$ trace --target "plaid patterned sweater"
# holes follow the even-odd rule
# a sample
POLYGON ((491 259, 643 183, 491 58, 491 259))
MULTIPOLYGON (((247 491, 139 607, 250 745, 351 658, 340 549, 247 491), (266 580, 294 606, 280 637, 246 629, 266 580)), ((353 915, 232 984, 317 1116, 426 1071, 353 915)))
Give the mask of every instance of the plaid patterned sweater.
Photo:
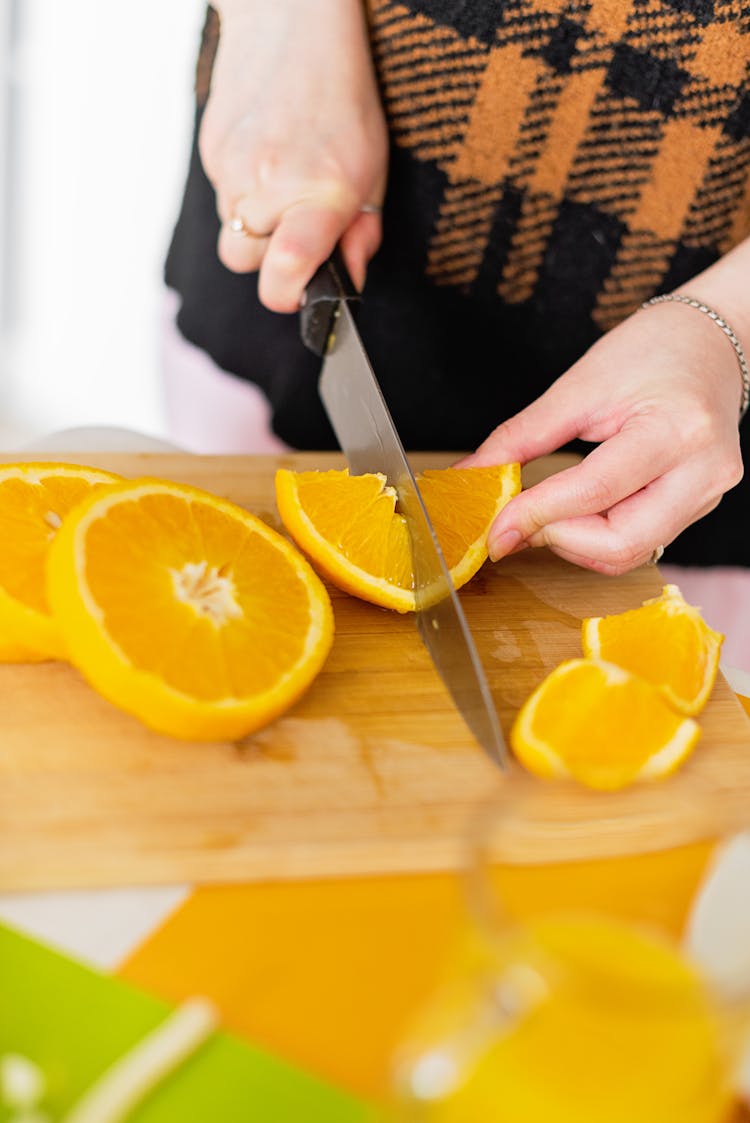
MULTIPOLYGON (((382 248, 372 263, 360 315, 360 328, 407 448, 472 448, 502 419, 531 401, 606 331, 635 310, 646 297, 685 282, 750 234, 750 1, 725 0, 369 0, 372 47, 391 133, 391 159, 382 248)), ((255 277, 231 275, 215 258, 218 223, 213 195, 194 147, 182 207, 167 260, 166 281, 182 295, 179 328, 227 370, 260 384, 272 402, 276 432, 295 447, 334 447, 334 438, 316 396, 316 361, 299 343, 295 318, 275 315, 259 306, 255 277)), ((750 534, 746 529, 750 485, 743 484, 670 548, 668 561, 750 564, 750 534)), ((196 137, 219 32, 218 17, 209 9, 198 66, 196 137)))

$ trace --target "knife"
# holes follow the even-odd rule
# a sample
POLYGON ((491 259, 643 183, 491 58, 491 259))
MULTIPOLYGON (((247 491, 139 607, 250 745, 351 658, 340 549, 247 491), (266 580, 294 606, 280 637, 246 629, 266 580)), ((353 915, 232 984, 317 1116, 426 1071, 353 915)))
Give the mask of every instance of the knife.
POLYGON ((317 271, 306 288, 300 312, 300 329, 303 343, 323 359, 318 391, 352 473, 382 472, 397 492, 400 511, 404 514, 410 538, 415 579, 416 619, 421 638, 468 728, 494 763, 507 768, 508 753, 483 668, 434 530, 397 431, 355 324, 351 306, 360 300, 338 250, 317 271))

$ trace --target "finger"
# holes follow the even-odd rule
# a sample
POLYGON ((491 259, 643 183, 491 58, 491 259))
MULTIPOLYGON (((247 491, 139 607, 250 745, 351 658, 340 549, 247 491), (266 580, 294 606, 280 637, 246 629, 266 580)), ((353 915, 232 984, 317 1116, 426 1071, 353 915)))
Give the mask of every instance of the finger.
MULTIPOLYGON (((651 562, 655 551, 660 546, 667 546, 669 542, 656 542, 652 548, 641 553, 627 569, 603 562, 598 558, 574 552, 558 544, 549 544, 548 548, 559 557, 573 564, 610 576, 620 575, 628 570, 651 562)), ((697 522, 708 514, 718 506, 719 499, 697 512, 691 523, 697 522)), ((528 547, 529 543, 522 543, 513 553, 520 552, 528 547)), ((547 543, 538 542, 537 545, 547 545, 547 543)))
MULTIPOLYGON (((252 201, 254 197, 245 192, 230 192, 224 188, 217 188, 216 193, 216 209, 222 224, 228 224, 232 219, 239 217, 246 221, 250 227, 253 227, 253 212, 252 201)), ((257 229, 271 230, 273 223, 267 227, 257 227, 257 229)), ((277 215, 272 217, 277 219, 277 215)), ((254 216, 256 221, 258 216, 254 216)))
MULTIPOLYGON (((382 222, 379 214, 369 212, 359 214, 341 237, 341 248, 346 264, 356 288, 361 291, 364 286, 368 263, 379 247, 382 237, 382 222)), ((234 272, 244 272, 257 271, 260 267, 269 244, 269 237, 256 237, 247 227, 239 232, 230 225, 231 219, 227 219, 221 228, 218 246, 218 254, 223 263, 234 272)), ((234 214, 233 218, 242 217, 234 214)))
POLYGON ((330 255, 350 220, 350 215, 316 202, 304 202, 296 203, 283 213, 265 252, 259 278, 259 297, 270 310, 280 312, 293 312, 299 308, 304 289, 316 270, 330 255))
POLYGON ((527 407, 497 427, 473 453, 459 462, 455 467, 479 467, 518 461, 523 464, 531 460, 554 451, 579 435, 586 423, 585 404, 586 394, 582 394, 576 380, 567 375, 559 379, 542 395, 527 407))
POLYGON ((488 537, 489 556, 497 559, 547 525, 571 518, 602 513, 607 511, 663 474, 674 465, 676 459, 675 448, 650 421, 640 418, 600 445, 578 464, 551 476, 518 495, 503 510, 493 524, 488 537))
POLYGON ((704 471, 675 469, 610 509, 606 514, 569 519, 548 525, 534 535, 529 541, 534 546, 546 545, 559 555, 582 566, 610 575, 625 573, 648 560, 657 546, 669 544, 689 525, 705 515, 719 503, 719 497, 702 495, 705 485, 704 471))
POLYGON ((227 222, 221 228, 218 241, 217 251, 220 260, 230 270, 237 273, 244 273, 257 271, 261 265, 269 244, 269 238, 258 238, 232 230, 227 222))
POLYGON ((269 237, 278 220, 278 213, 270 208, 257 196, 231 194, 221 189, 217 194, 217 210, 222 221, 217 250, 219 258, 227 268, 237 273, 253 272, 259 269, 268 246, 269 237), (240 229, 233 229, 235 221, 242 224, 240 229))
POLYGON ((341 240, 341 251, 355 287, 360 291, 364 288, 366 278, 367 266, 379 247, 382 239, 382 221, 379 214, 371 213, 359 213, 343 234, 341 240))

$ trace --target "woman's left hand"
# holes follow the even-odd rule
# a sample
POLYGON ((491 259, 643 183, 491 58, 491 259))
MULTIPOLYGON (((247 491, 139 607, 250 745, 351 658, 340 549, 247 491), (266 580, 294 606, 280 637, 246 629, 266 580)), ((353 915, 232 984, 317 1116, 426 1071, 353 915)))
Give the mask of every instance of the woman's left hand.
POLYGON ((515 497, 496 519, 487 541, 493 561, 527 546, 546 546, 572 563, 607 574, 621 574, 648 561, 657 547, 667 545, 688 526, 715 508, 724 493, 739 482, 743 474, 737 423, 742 387, 737 357, 732 346, 708 316, 682 304, 671 302, 640 310, 601 339, 536 401, 494 430, 473 455, 460 462, 465 467, 530 460, 553 451, 576 438, 599 445, 579 464, 552 476, 515 497))

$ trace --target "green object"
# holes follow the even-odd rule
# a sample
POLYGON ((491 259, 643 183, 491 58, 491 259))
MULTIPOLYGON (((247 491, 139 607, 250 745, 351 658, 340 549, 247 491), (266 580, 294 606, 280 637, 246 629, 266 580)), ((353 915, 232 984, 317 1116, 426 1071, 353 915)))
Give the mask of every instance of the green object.
MULTIPOLYGON (((105 1070, 169 1015, 173 1007, 124 982, 89 969, 0 924, 0 1054, 21 1054, 40 1066, 47 1080, 47 1094, 39 1107, 56 1122, 105 1070)), ((220 1031, 159 1086, 128 1119, 134 1123, 376 1123, 375 1109, 274 1056, 220 1031)), ((6 1123, 13 1113, 0 1104, 0 1123, 6 1123)))

